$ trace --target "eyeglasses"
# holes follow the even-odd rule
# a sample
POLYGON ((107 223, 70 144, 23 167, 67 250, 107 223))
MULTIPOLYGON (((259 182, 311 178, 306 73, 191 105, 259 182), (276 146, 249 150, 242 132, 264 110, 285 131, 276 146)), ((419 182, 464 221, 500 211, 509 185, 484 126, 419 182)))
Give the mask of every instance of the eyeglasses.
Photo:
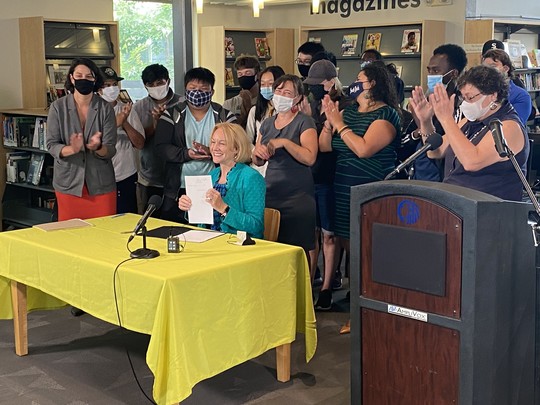
POLYGON ((295 61, 295 62, 297 65, 310 66, 311 64, 311 60, 308 61, 299 59, 298 57, 295 61))
POLYGON ((458 99, 461 102, 465 101, 470 102, 475 98, 483 93, 480 92, 472 96, 467 97, 462 95, 459 96, 458 99))

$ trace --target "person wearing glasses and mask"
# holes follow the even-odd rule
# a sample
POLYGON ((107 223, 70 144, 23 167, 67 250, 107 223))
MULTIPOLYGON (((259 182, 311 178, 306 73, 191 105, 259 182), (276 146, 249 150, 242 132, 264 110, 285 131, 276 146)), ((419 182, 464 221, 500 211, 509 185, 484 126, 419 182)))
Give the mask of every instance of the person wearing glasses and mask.
POLYGON ((297 50, 297 57, 295 61, 296 64, 301 77, 303 79, 307 78, 312 61, 313 57, 317 54, 325 52, 325 48, 322 44, 308 41, 301 45, 297 50))
POLYGON ((252 157, 253 164, 261 166, 268 161, 266 173, 266 207, 278 209, 281 214, 278 242, 301 246, 307 254, 315 245, 315 205, 313 179, 310 167, 315 163, 318 149, 315 124, 312 118, 301 112, 299 106, 304 96, 303 84, 296 75, 283 75, 273 83, 274 95, 272 101, 277 114, 263 121, 252 157))
POLYGON ((470 188, 490 194, 506 200, 522 201, 522 183, 511 162, 507 157, 500 157, 495 147, 489 124, 494 119, 500 120, 507 144, 515 155, 523 173, 526 173, 526 163, 529 151, 529 145, 527 132, 516 111, 507 100, 508 92, 508 81, 498 70, 492 67, 479 65, 467 70, 458 80, 457 85, 462 97, 460 109, 465 118, 456 123, 452 111, 456 95, 449 96, 443 85, 439 83, 435 87, 433 93, 426 98, 422 89, 417 86, 412 93, 411 106, 420 123, 420 134, 424 140, 437 130, 433 124, 433 116, 437 118, 442 127, 443 141, 441 147, 427 153, 433 158, 445 158, 445 173, 444 182, 470 188))
POLYGON ((180 196, 185 194, 185 176, 208 175, 215 166, 209 149, 211 132, 217 123, 236 121, 236 117, 217 103, 212 102, 212 97, 214 93, 215 75, 208 69, 201 67, 196 67, 187 71, 184 77, 185 96, 180 103, 164 111, 158 122, 155 133, 155 147, 158 158, 165 163, 166 168, 164 181, 163 200, 161 211, 161 218, 182 223, 187 222, 184 212, 179 209, 177 200, 180 196))
MULTIPOLYGON (((140 161, 137 186, 137 201, 139 214, 143 214, 150 196, 155 195, 163 196, 163 185, 165 173, 165 163, 156 155, 154 134, 157 123, 161 115, 168 105, 173 104, 179 100, 180 96, 174 93, 170 86, 170 78, 167 68, 159 64, 153 64, 146 67, 143 71, 141 77, 148 94, 148 96, 138 101, 134 104, 133 109, 138 115, 143 125, 145 133, 145 143, 143 148, 140 152, 140 161)), ((161 210, 156 210, 152 216, 159 217, 161 210)))
MULTIPOLYGON (((467 64, 467 57, 465 51, 460 46, 453 44, 444 44, 435 49, 427 67, 427 80, 428 94, 432 93, 436 84, 441 83, 449 96, 457 93, 456 81, 458 77, 462 72, 467 64)), ((444 168, 444 162, 436 159, 430 159, 425 153, 415 160, 412 178, 416 180, 436 181, 440 182, 443 178, 444 168)), ((414 120, 405 131, 406 135, 402 143, 411 143, 411 147, 406 148, 412 152, 422 147, 419 132, 419 121, 412 113, 414 120), (416 148, 412 146, 416 144, 416 148)), ((452 107, 452 111, 457 121, 459 112, 456 98, 456 104, 452 107)), ((435 117, 434 124, 437 131, 443 130, 435 117)), ((408 155, 404 154, 400 156, 402 160, 406 159, 408 155)))
POLYGON ((227 100, 223 103, 223 107, 237 116, 237 123, 245 128, 250 109, 256 104, 259 93, 259 75, 261 67, 257 57, 243 54, 236 58, 234 65, 239 85, 242 89, 239 94, 227 100))

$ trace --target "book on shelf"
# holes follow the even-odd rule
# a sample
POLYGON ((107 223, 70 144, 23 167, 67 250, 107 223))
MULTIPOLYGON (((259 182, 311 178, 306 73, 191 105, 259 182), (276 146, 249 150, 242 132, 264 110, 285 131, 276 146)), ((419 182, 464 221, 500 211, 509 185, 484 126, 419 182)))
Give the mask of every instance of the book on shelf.
POLYGON ((47 150, 46 145, 46 121, 47 121, 45 117, 36 117, 35 122, 34 131, 32 141, 32 147, 38 149, 43 150, 47 150))
POLYGON ((368 33, 366 39, 365 50, 373 49, 379 51, 380 49, 380 45, 382 34, 380 33, 368 33))
POLYGON ((26 182, 28 172, 29 164, 31 156, 29 152, 18 151, 16 152, 10 152, 6 153, 6 181, 14 183, 19 183, 26 182))
POLYGON ((421 33, 419 29, 407 29, 403 31, 401 50, 402 53, 413 53, 420 52, 421 33))
POLYGON ((267 39, 268 38, 264 37, 262 38, 254 38, 257 57, 262 58, 266 58, 270 57, 270 52, 267 39))
POLYGON ((344 34, 343 37, 342 41, 341 50, 342 56, 355 56, 356 54, 356 49, 358 37, 358 34, 344 34))
POLYGON ((539 63, 540 61, 537 56, 540 56, 540 50, 532 49, 534 50, 529 51, 528 54, 531 65, 531 67, 539 67, 539 63), (538 53, 536 52, 537 50, 538 52, 538 53))
POLYGON ((228 57, 235 57, 235 48, 234 41, 232 37, 225 37, 225 56, 228 57))
POLYGON ((507 40, 505 45, 505 49, 509 56, 514 68, 523 68, 523 63, 521 47, 521 42, 518 40, 507 40))
POLYGON ((41 173, 44 165, 45 155, 41 153, 32 153, 29 166, 27 178, 27 183, 35 185, 39 185, 41 177, 41 173))
POLYGON ((234 86, 234 78, 232 68, 225 68, 225 85, 230 87, 234 86))
POLYGON ((3 123, 4 137, 3 141, 5 147, 31 147, 35 123, 35 118, 31 117, 18 117, 4 116, 3 123))

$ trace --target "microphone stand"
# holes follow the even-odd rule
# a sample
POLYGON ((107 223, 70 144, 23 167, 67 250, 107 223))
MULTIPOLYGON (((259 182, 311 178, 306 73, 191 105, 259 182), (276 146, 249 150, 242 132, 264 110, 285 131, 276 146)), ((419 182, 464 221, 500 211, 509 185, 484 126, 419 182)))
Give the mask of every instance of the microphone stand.
POLYGON ((504 157, 508 157, 511 162, 523 185, 535 210, 536 216, 532 212, 530 213, 534 215, 529 215, 529 219, 528 222, 532 229, 533 239, 535 248, 539 246, 538 242, 540 233, 540 205, 534 193, 520 167, 518 163, 512 150, 508 146, 503 138, 502 144, 503 144, 504 151, 499 153, 499 156, 504 157))
POLYGON ((146 225, 143 225, 139 234, 141 234, 143 238, 143 247, 135 250, 131 252, 130 257, 136 259, 149 259, 157 257, 160 255, 158 251, 152 249, 148 249, 146 243, 146 236, 147 230, 146 225))

